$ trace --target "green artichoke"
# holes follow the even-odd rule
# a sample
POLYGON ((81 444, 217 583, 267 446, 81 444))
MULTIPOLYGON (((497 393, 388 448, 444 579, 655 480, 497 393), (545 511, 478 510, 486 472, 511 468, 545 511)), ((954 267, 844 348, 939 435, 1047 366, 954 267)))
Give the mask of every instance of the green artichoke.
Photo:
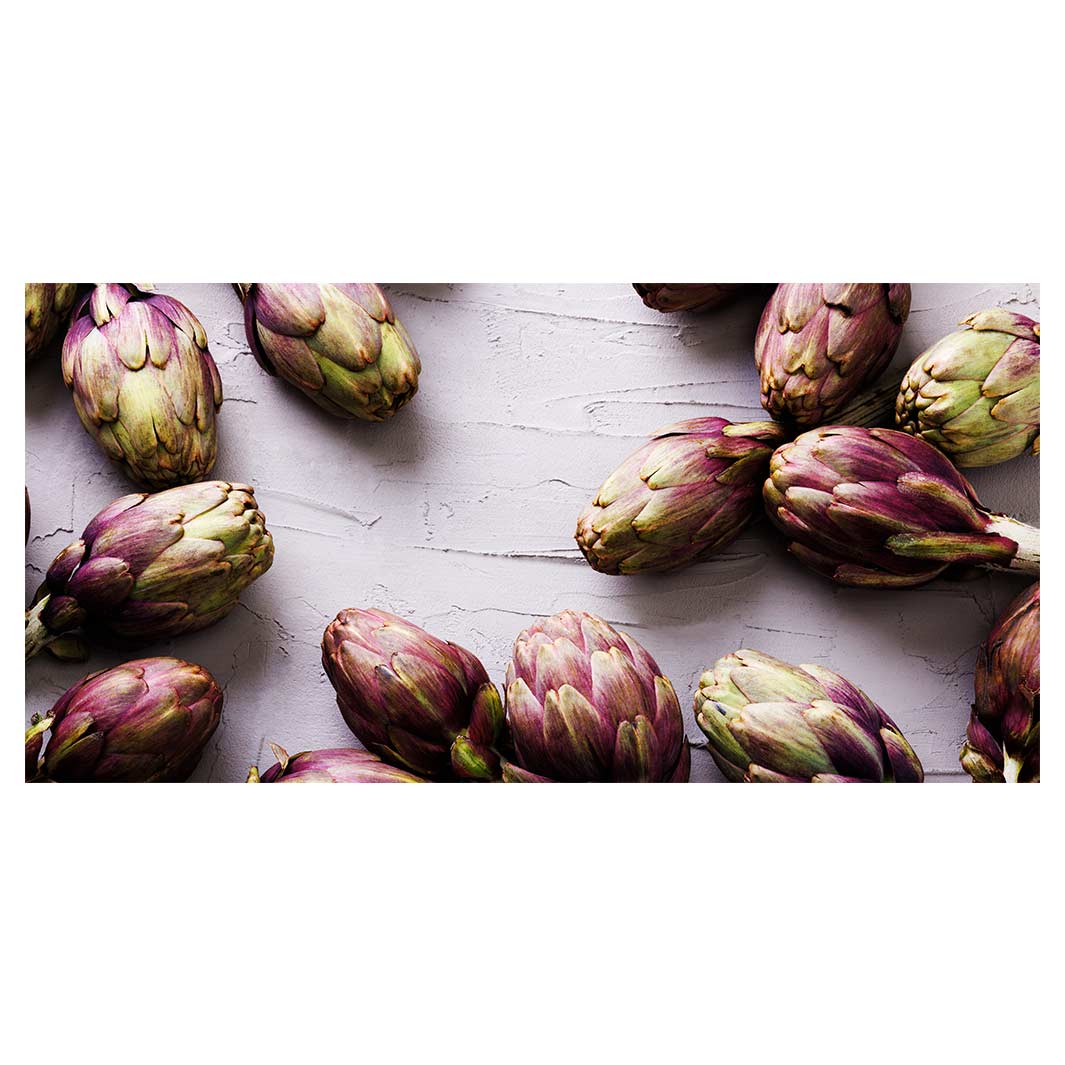
POLYGON ((711 284, 665 283, 634 283, 633 287, 648 307, 666 313, 681 311, 697 312, 716 309, 733 301, 746 286, 742 284, 722 283, 711 284))
POLYGON ((237 604, 240 593, 272 565, 274 546, 250 486, 214 481, 178 487, 154 494, 130 494, 115 501, 94 517, 79 538, 56 557, 46 574, 42 597, 26 615, 26 655, 27 659, 62 634, 82 626, 88 636, 129 644, 168 638, 207 627, 227 615, 237 604))
POLYGON ((74 283, 25 283, 25 357, 28 361, 40 354, 60 332, 67 322, 77 294, 78 285, 74 283))
POLYGON ((701 677, 695 700, 696 721, 708 740, 710 753, 724 776, 734 782, 922 782, 924 772, 916 755, 893 721, 866 694, 834 671, 815 665, 793 666, 758 651, 742 650, 723 657, 701 677))
POLYGON ((779 285, 764 310, 755 338, 755 360, 760 373, 762 405, 773 417, 807 428, 833 421, 838 412, 886 368, 896 350, 909 313, 911 292, 909 284, 818 283, 779 285))
POLYGON ((783 429, 773 422, 731 424, 720 418, 708 417, 680 422, 657 431, 649 442, 632 454, 606 481, 578 521, 575 538, 588 563, 599 572, 613 574, 664 572, 681 568, 725 546, 737 536, 758 509, 760 491, 773 449, 786 438, 783 429))
POLYGON ((504 741, 504 718, 501 698, 480 661, 466 649, 438 638, 396 615, 376 609, 348 609, 341 611, 325 631, 322 642, 322 664, 336 692, 341 715, 359 741, 384 760, 422 776, 437 779, 491 780, 499 777, 498 749, 504 741))
POLYGON ((393 415, 416 394, 421 363, 412 341, 396 317, 382 290, 375 284, 336 283, 318 284, 285 284, 251 283, 236 286, 244 302, 245 328, 249 344, 261 367, 298 388, 324 409, 337 416, 379 422, 393 415))
POLYGON ((506 712, 514 749, 513 760, 504 763, 503 779, 508 782, 568 781, 687 782, 690 768, 690 750, 685 737, 679 704, 673 686, 644 647, 600 618, 583 612, 566 611, 534 623, 517 637, 506 675, 506 712))
POLYGON ((762 493, 769 518, 789 540, 789 551, 806 565, 844 585, 876 587, 908 587, 923 584, 957 564, 974 565, 1038 574, 1040 561, 1039 530, 1003 515, 989 513, 981 505, 971 485, 941 452, 922 440, 894 430, 831 425, 810 431, 776 449, 762 493))
POLYGON ((1038 454, 1040 426, 1040 324, 1025 316, 998 307, 969 316, 961 324, 966 327, 943 338, 916 359, 903 380, 896 402, 895 419, 899 429, 929 442, 949 456, 958 467, 991 466, 1020 455, 1028 449, 1038 454))
POLYGON ((215 679, 203 668, 175 658, 159 657, 132 661, 85 677, 62 696, 44 719, 36 720, 26 734, 27 779, 62 782, 149 781, 185 781, 196 766, 221 717, 223 694, 215 679), (45 731, 50 734, 42 761, 37 762, 45 731))
POLYGON ((1013 601, 997 622, 980 650, 975 671, 975 700, 960 761, 975 782, 1038 782, 1040 778, 1040 714, 1040 584, 1035 583, 1013 601))
POLYGON ((63 375, 84 428, 134 482, 154 490, 204 479, 214 466, 217 448, 216 413, 222 402, 221 382, 201 324, 183 304, 168 296, 143 290, 132 284, 99 284, 79 302, 62 348, 63 375))
POLYGON ((385 762, 369 752, 361 749, 330 749, 302 752, 291 756, 282 748, 275 744, 270 744, 277 762, 261 776, 254 765, 249 772, 247 782, 256 783, 411 783, 425 782, 421 778, 385 762))

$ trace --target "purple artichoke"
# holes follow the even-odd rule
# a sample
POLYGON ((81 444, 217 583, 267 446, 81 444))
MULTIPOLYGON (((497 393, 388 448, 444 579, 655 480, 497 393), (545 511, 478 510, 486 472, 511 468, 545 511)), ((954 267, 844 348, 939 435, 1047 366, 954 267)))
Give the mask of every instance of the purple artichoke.
POLYGON ((976 782, 1039 782, 1040 608, 1040 585, 1035 583, 1013 601, 996 623, 979 653, 975 674, 975 700, 961 756, 962 765, 976 782))
POLYGON ((499 779, 498 750, 504 735, 504 716, 500 696, 480 661, 466 649, 438 638, 400 617, 376 609, 348 609, 341 611, 325 631, 322 642, 323 666, 336 692, 341 715, 359 741, 385 761, 427 778, 484 780, 499 779))
POLYGON ((896 350, 910 307, 911 292, 909 284, 865 283, 780 284, 764 309, 755 340, 755 360, 760 372, 762 405, 774 417, 807 428, 832 421, 843 406, 885 370, 896 350))
POLYGON ((897 428, 926 440, 944 452, 960 467, 988 466, 1013 458, 1029 450, 1039 453, 1040 413, 1040 324, 1027 317, 998 307, 969 316, 961 324, 967 327, 946 336, 918 357, 907 372, 897 396, 895 412, 897 428))
POLYGON ((74 283, 25 283, 25 358, 27 362, 39 355, 57 336, 66 323, 76 299, 78 285, 74 283))
POLYGON ((424 782, 421 778, 384 762, 367 750, 343 748, 301 752, 291 756, 282 748, 275 744, 271 744, 277 762, 261 776, 255 766, 249 772, 248 783, 413 783, 424 782))
POLYGON ((737 782, 922 782, 924 772, 916 755, 891 718, 864 693, 840 675, 822 666, 810 665, 793 666, 758 651, 741 650, 724 657, 702 676, 695 700, 696 721, 709 741, 710 754, 728 781, 737 782))
POLYGON ((762 495, 770 518, 789 540, 789 550, 808 566, 844 585, 882 587, 911 587, 930 581, 957 562, 1039 574, 1039 530, 983 509, 971 485, 938 450, 922 440, 894 430, 834 426, 813 430, 776 449, 762 495))
POLYGON ((221 718, 223 694, 213 677, 204 668, 172 657, 144 658, 89 675, 68 690, 53 707, 47 717, 35 723, 27 733, 27 779, 64 782, 139 782, 184 781, 192 773, 221 718), (50 733, 42 762, 36 762, 45 729, 50 733))
POLYGON ((716 309, 733 301, 746 286, 742 284, 723 283, 705 284, 680 283, 676 284, 660 283, 634 283, 633 287, 648 307, 666 313, 681 311, 697 312, 716 309))
POLYGON ((28 659, 61 634, 84 625, 88 634, 132 644, 170 637, 202 629, 227 615, 237 604, 240 593, 273 564, 273 542, 250 486, 213 481, 173 488, 160 493, 124 495, 97 514, 86 527, 81 538, 58 555, 47 572, 42 597, 26 616, 26 655, 28 659))
POLYGON ((85 429, 134 482, 154 490, 204 479, 214 466, 217 449, 216 413, 222 402, 221 382, 200 321, 182 304, 169 296, 143 290, 134 284, 98 284, 79 302, 63 345, 62 362, 64 381, 73 394, 75 408, 85 429))
POLYGON ((381 421, 395 414, 417 391, 420 361, 412 341, 395 315, 384 293, 377 285, 352 283, 298 284, 249 283, 236 286, 244 302, 245 325, 248 341, 260 366, 302 391, 324 409, 337 416, 381 421))
POLYGON ((504 780, 511 782, 582 781, 687 782, 690 766, 690 754, 675 690, 649 654, 637 642, 599 618, 583 612, 566 611, 530 625, 516 640, 506 676, 506 711, 514 748, 514 761, 504 764, 504 780))
POLYGON ((657 431, 649 442, 635 452, 604 482, 593 502, 579 518, 575 538, 588 563, 598 571, 612 575, 676 570, 724 547, 740 533, 757 509, 759 493, 773 449, 786 438, 782 429, 774 422, 732 424, 720 418, 708 417, 683 421, 657 431))

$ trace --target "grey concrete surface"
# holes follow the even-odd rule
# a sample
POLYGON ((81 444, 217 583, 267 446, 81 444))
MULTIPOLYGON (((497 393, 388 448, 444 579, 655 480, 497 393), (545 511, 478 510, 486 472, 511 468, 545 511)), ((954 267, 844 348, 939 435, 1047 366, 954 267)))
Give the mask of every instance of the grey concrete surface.
MULTIPOLYGON (((661 315, 644 307, 629 285, 389 285, 388 293, 423 357, 421 388, 414 401, 390 422, 378 425, 336 420, 258 368, 246 345, 239 298, 227 284, 157 284, 186 303, 204 325, 224 383, 217 477, 252 483, 276 543, 276 564, 245 595, 233 615, 210 630, 145 649, 200 662, 214 673, 227 692, 223 720, 193 780, 242 781, 250 764, 271 765, 268 740, 297 750, 353 744, 319 663, 323 628, 343 606, 374 605, 393 611, 475 651, 500 682, 512 639, 533 618, 570 607, 596 612, 642 641, 677 687, 692 743, 702 745, 690 708, 699 673, 720 655, 746 645, 792 661, 828 664, 862 687, 895 717, 935 782, 965 780, 956 761, 968 714, 976 649, 1001 609, 1024 587, 1024 579, 990 574, 903 591, 843 590, 798 566, 763 520, 719 556, 671 577, 611 578, 586 566, 571 538, 577 515, 608 473, 655 428, 678 419, 713 413, 735 420, 761 417, 751 343, 762 302, 756 298, 710 315, 661 315)), ((34 508, 26 571, 27 603, 52 558, 112 499, 133 489, 83 432, 54 358, 28 369, 26 480, 34 508)), ((917 284, 897 363, 906 363, 970 312, 1000 303, 1039 317, 1037 285, 917 284)), ((986 507, 1039 523, 1039 460, 1027 457, 970 475, 986 507)), ((133 656, 97 651, 87 664, 63 664, 43 653, 27 665, 27 714, 45 710, 81 675, 133 656)), ((702 746, 693 752, 693 780, 721 778, 702 746)))

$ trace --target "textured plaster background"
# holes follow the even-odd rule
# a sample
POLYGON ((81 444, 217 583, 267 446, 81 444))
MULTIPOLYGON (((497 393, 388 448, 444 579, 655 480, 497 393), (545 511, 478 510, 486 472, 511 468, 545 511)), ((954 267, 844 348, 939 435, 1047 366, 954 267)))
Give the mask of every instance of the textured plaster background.
MULTIPOLYGON (((602 577, 585 564, 571 538, 577 515, 608 473, 656 427, 684 418, 713 413, 734 420, 762 417, 750 345, 764 298, 759 295, 716 314, 663 316, 644 307, 629 285, 390 285, 387 292, 420 351, 424 368, 418 397, 388 424, 338 421, 259 369, 246 345, 239 300, 229 285, 158 284, 187 304, 205 327, 224 385, 217 478, 252 483, 276 543, 275 566, 246 592, 234 614, 210 630, 137 652, 180 656, 207 666, 227 690, 223 720, 193 780, 242 781, 250 763, 272 764, 267 740, 298 750, 353 744, 320 665, 319 641, 325 626, 342 607, 375 604, 473 650, 500 683, 511 642, 530 619, 569 607, 596 612, 642 641, 677 687, 693 745, 693 780, 720 780, 691 716, 692 695, 702 668, 742 645, 792 660, 832 665, 891 712, 917 751, 931 780, 964 780, 956 758, 966 725, 976 650, 998 613, 1024 586, 1023 579, 990 574, 903 592, 838 589, 788 558, 777 535, 761 519, 721 555, 673 576, 633 578, 602 577)), ((25 576, 27 603, 52 558, 112 499, 133 490, 81 428, 54 358, 28 368, 26 480, 34 509, 25 576)), ((1037 285, 917 285, 896 365, 905 364, 969 313, 999 303, 1039 317, 1037 285)), ((1039 524, 1038 459, 1024 458, 970 475, 985 506, 1039 524)), ((46 710, 77 678, 131 656, 96 651, 88 664, 62 664, 43 653, 27 666, 27 715, 46 710)))

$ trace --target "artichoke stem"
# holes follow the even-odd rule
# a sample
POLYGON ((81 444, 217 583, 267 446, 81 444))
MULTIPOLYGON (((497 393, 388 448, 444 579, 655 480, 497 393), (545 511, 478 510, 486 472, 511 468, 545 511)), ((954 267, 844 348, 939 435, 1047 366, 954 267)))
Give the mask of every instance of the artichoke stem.
POLYGON ((1005 783, 1018 783, 1022 765, 1021 760, 1010 756, 1004 752, 1004 765, 1003 769, 1004 779, 1005 783))
POLYGON ((1020 572, 1038 576, 1040 572, 1040 531, 1036 528, 1002 515, 996 515, 986 530, 990 533, 1004 536, 1017 543, 1017 553, 1007 568, 1020 572))
POLYGON ((39 653, 57 638, 56 634, 51 633, 40 620, 40 616, 51 597, 46 595, 42 600, 26 612, 25 631, 25 657, 27 661, 39 653))

